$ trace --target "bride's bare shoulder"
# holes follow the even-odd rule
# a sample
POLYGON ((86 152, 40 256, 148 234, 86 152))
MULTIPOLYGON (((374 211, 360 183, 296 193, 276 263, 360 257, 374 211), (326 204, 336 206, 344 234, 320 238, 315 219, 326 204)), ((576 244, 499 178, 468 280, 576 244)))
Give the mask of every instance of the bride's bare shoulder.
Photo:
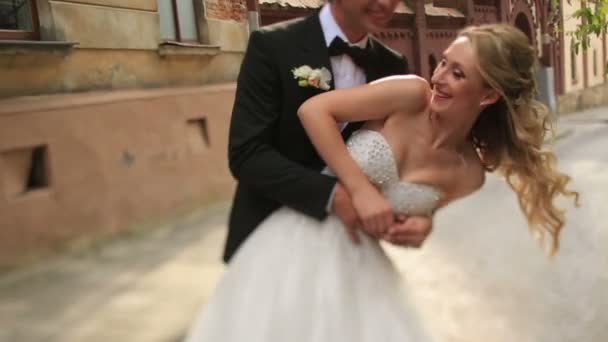
POLYGON ((426 108, 430 101, 431 95, 431 88, 429 82, 425 79, 416 75, 394 75, 379 79, 370 83, 373 85, 380 85, 389 88, 401 95, 399 97, 405 106, 410 110, 417 111, 421 111, 426 108))
POLYGON ((417 75, 411 74, 404 75, 394 75, 381 78, 369 83, 373 84, 377 84, 387 82, 391 83, 391 85, 406 87, 420 87, 422 91, 422 89, 428 89, 430 92, 430 86, 429 82, 425 79, 417 75))

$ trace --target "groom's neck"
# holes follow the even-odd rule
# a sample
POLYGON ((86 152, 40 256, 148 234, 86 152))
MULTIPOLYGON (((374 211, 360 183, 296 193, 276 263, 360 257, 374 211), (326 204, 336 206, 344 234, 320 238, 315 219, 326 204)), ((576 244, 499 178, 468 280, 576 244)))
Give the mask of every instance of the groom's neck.
POLYGON ((339 27, 343 31, 347 38, 350 43, 355 43, 360 41, 369 33, 361 26, 356 24, 349 21, 347 16, 344 10, 343 10, 339 1, 331 1, 329 5, 330 5, 331 13, 339 27))

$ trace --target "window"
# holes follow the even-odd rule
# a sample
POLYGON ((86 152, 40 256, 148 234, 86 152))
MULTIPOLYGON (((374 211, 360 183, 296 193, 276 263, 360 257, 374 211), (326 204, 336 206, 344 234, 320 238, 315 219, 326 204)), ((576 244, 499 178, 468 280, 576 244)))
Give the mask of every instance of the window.
POLYGON ((35 4, 35 0, 0 0, 0 39, 27 39, 32 40, 39 39, 39 26, 37 13, 37 9, 35 4))
POLYGON ((161 35, 162 41, 172 41, 198 43, 199 38, 195 13, 195 5, 193 0, 157 0, 160 19, 161 35))
POLYGON ((576 58, 577 56, 575 52, 571 48, 570 52, 571 66, 571 79, 572 83, 577 83, 578 79, 577 70, 577 62, 576 58))
POLYGON ((595 48, 593 51, 593 72, 594 76, 597 76, 598 74, 598 70, 597 55, 597 51, 595 48))
POLYGON ((196 119, 192 119, 187 121, 187 133, 191 151, 196 152, 203 152, 209 149, 211 145, 208 127, 207 118, 198 118, 196 119))
POLYGON ((47 145, 38 145, 40 146, 25 147, 13 150, 0 152, 0 158, 4 167, 3 177, 5 195, 10 198, 14 198, 22 196, 37 190, 48 189, 50 185, 49 178, 48 151, 47 145))

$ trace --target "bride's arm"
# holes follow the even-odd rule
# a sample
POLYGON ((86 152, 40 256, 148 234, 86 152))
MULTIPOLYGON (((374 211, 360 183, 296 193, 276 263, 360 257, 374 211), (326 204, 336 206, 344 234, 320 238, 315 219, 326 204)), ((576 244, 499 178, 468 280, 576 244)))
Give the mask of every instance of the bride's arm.
POLYGON ((359 187, 367 185, 369 182, 347 151, 345 144, 337 127, 337 122, 352 122, 384 119, 395 113, 418 113, 426 107, 429 91, 428 83, 420 77, 410 75, 385 78, 367 85, 328 92, 311 98, 302 104, 297 112, 307 133, 320 155, 326 163, 344 185, 349 193, 355 192, 359 187))
POLYGON ((428 101, 429 86, 425 80, 416 76, 395 76, 380 80, 368 85, 329 92, 316 96, 303 103, 298 112, 299 117, 311 140, 322 158, 335 173, 352 198, 353 204, 365 227, 376 231, 393 223, 392 211, 388 203, 369 182, 367 178, 349 154, 337 126, 337 122, 376 120, 383 119, 395 113, 416 113, 424 109, 428 101))

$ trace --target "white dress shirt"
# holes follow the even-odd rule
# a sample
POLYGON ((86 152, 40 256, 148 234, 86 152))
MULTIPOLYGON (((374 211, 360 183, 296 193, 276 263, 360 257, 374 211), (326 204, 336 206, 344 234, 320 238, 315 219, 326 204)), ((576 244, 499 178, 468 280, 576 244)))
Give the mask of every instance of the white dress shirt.
MULTIPOLYGON (((330 60, 333 74, 334 84, 336 89, 345 88, 360 85, 366 83, 366 76, 363 70, 354 63, 350 56, 344 55, 330 57, 330 60)), ((357 46, 364 49, 368 43, 368 37, 366 36, 358 42, 351 43, 336 22, 331 12, 330 5, 326 3, 319 14, 320 22, 327 48, 336 36, 353 46, 357 46)))
MULTIPOLYGON (((333 81, 336 89, 351 87, 367 83, 367 79, 364 71, 354 63, 350 56, 345 55, 334 56, 330 57, 333 81)), ((330 4, 325 4, 319 14, 320 23, 324 36, 327 47, 329 47, 331 43, 336 36, 341 38, 351 45, 363 48, 367 46, 369 38, 366 36, 358 42, 351 43, 336 22, 331 12, 330 4)), ((326 211, 331 213, 331 207, 335 193, 335 186, 326 204, 326 211)), ((347 123, 339 123, 340 129, 344 129, 347 123)))

